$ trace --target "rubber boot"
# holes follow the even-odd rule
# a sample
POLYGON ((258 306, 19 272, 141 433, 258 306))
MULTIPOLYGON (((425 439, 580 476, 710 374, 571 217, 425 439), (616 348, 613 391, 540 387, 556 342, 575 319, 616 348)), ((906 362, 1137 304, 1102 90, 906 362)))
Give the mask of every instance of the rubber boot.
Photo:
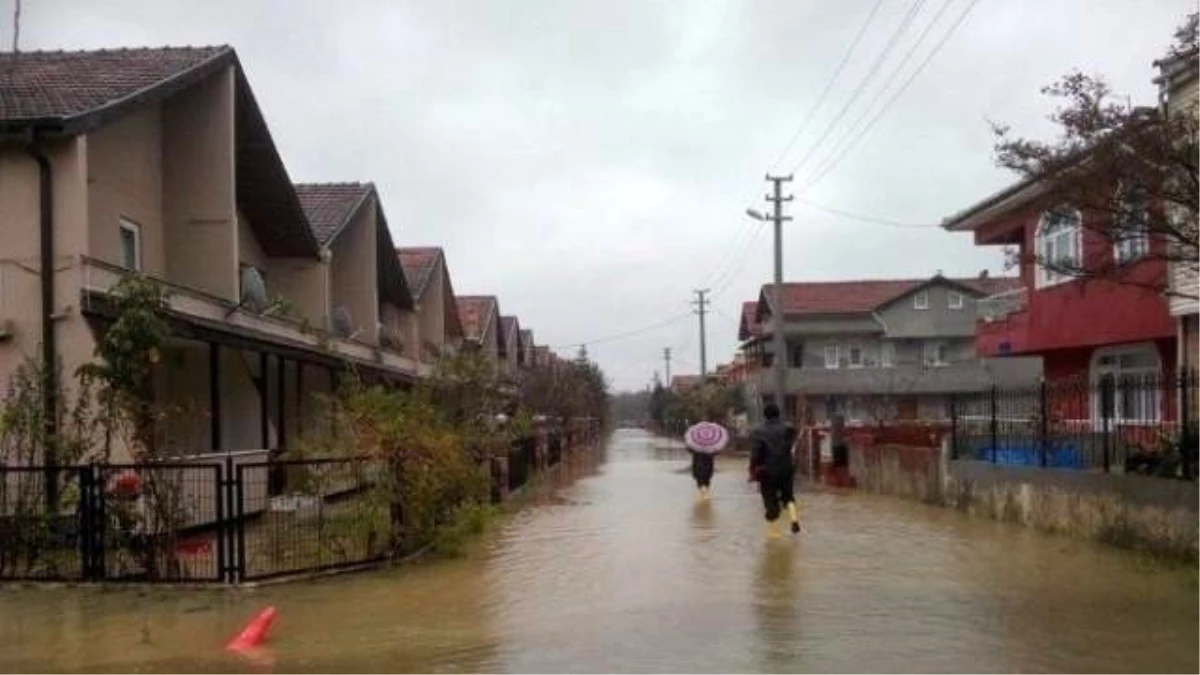
POLYGON ((799 515, 797 506, 795 502, 789 502, 787 507, 791 522, 791 532, 795 534, 800 532, 799 515))
POLYGON ((707 486, 701 488, 701 496, 702 500, 707 501, 711 500, 711 488, 707 486))
POLYGON ((766 525, 766 536, 768 540, 775 540, 781 538, 780 524, 778 520, 773 521, 768 521, 766 525))

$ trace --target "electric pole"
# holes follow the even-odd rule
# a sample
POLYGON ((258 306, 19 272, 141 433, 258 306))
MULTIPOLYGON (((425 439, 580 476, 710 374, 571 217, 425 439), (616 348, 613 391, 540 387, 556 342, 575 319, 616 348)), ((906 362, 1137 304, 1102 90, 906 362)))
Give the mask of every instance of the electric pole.
POLYGON ((694 291, 697 295, 697 299, 694 303, 697 307, 696 313, 699 317, 700 359, 701 382, 703 383, 707 378, 706 343, 705 317, 709 301, 705 296, 711 289, 698 289, 694 291))
POLYGON ((671 347, 665 347, 663 353, 666 379, 669 386, 671 376, 671 369, 670 365, 671 359, 671 347))
POLYGON ((764 198, 774 206, 770 218, 774 228, 774 306, 771 313, 771 323, 773 350, 773 369, 775 384, 775 402, 783 414, 784 419, 791 419, 793 413, 786 407, 786 373, 787 363, 786 344, 783 334, 784 321, 783 316, 783 223, 794 219, 783 214, 783 204, 793 200, 793 195, 783 196, 783 183, 793 181, 793 176, 772 176, 768 173, 765 179, 773 183, 773 192, 764 198))

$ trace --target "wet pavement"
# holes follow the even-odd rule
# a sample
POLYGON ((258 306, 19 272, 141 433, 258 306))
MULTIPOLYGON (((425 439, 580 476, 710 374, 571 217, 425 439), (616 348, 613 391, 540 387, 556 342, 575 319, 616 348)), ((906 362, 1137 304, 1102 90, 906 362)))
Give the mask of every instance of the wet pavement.
POLYGON ((920 504, 850 492, 804 492, 800 498, 808 533, 778 541, 764 540, 760 502, 739 457, 720 460, 711 503, 697 501, 684 451, 637 430, 616 431, 599 459, 576 459, 464 558, 250 590, 90 589, 0 588, 0 671, 255 671, 746 672, 872 671, 879 672, 1195 672, 1199 670, 1196 572, 1164 566, 1107 547, 1057 538, 920 504), (268 647, 248 661, 222 653, 222 646, 250 616, 269 604, 280 611, 268 647))

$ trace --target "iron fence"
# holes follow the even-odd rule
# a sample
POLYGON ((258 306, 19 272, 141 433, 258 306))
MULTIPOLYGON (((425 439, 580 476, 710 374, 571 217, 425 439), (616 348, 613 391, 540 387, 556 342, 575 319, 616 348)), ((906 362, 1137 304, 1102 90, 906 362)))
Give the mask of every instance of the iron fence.
POLYGON ((1133 376, 1049 382, 1022 389, 992 389, 983 392, 953 396, 949 405, 953 457, 1001 464, 1099 470, 1109 473, 1131 473, 1188 479, 1196 479, 1198 435, 1196 410, 1198 377, 1195 371, 1174 374, 1133 376))
MULTIPOLYGON (((391 478, 383 461, 367 458, 312 459, 235 462, 231 454, 190 461, 131 464, 94 464, 66 467, 0 466, 0 581, 123 581, 193 583, 235 583, 356 566, 383 560, 395 550, 391 538, 394 509, 383 488, 391 478)), ((515 489, 525 484, 538 468, 535 439, 524 439, 514 444, 509 455, 508 489, 515 489)), ((561 444, 549 446, 545 461, 555 464, 563 451, 561 444)), ((501 475, 493 473, 493 495, 497 494, 501 475)))

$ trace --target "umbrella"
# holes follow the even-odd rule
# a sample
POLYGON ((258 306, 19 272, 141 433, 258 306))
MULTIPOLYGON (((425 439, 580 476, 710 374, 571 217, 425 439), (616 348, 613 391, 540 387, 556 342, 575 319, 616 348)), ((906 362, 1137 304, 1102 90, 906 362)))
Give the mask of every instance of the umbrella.
POLYGON ((685 444, 694 451, 705 454, 715 454, 724 449, 729 440, 729 435, 726 429, 721 425, 709 422, 701 422, 688 428, 684 435, 685 444))

